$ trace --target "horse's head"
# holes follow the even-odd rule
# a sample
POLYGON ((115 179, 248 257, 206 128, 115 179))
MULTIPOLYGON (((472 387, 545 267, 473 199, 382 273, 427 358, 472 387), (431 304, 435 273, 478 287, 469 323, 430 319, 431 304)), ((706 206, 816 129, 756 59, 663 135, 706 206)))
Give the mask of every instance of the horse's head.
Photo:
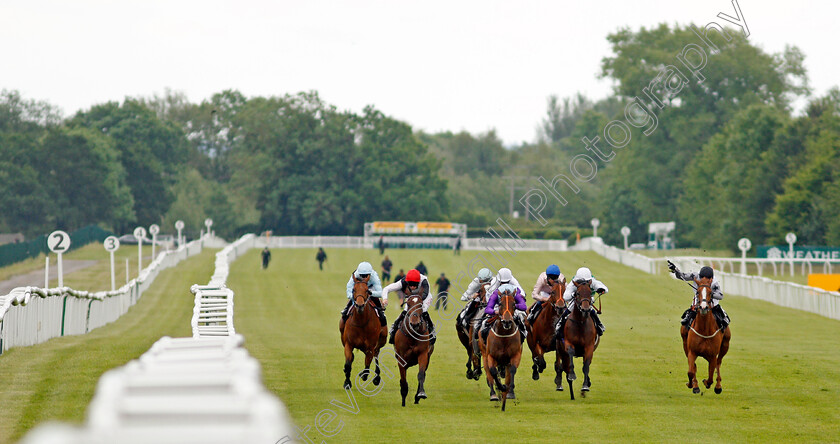
POLYGON ((499 294, 499 317, 502 326, 505 330, 512 328, 513 322, 513 318, 515 307, 515 291, 511 291, 507 290, 499 294))
POLYGON ((555 310, 559 313, 565 308, 566 305, 562 295, 565 293, 566 283, 565 279, 563 280, 550 280, 549 283, 552 289, 550 294, 549 301, 553 306, 555 310))
POLYGON ((584 317, 588 316, 592 305, 592 298, 591 281, 585 281, 585 282, 578 284, 575 294, 575 307, 581 310, 584 317))
POLYGON ((701 278, 694 281, 697 284, 696 295, 698 303, 697 305, 700 314, 705 314, 712 308, 712 292, 711 287, 712 279, 708 278, 701 278))
POLYGON ((422 307, 424 299, 416 295, 414 295, 407 298, 405 302, 407 306, 408 322, 414 332, 419 331, 420 325, 423 319, 422 316, 423 311, 422 307))
POLYGON ((368 287, 369 275, 363 278, 359 277, 354 277, 353 297, 354 303, 357 309, 362 310, 364 309, 364 305, 372 294, 368 287))
POLYGON ((486 299, 487 289, 488 285, 484 285, 480 285, 478 292, 478 298, 482 303, 486 303, 486 299))

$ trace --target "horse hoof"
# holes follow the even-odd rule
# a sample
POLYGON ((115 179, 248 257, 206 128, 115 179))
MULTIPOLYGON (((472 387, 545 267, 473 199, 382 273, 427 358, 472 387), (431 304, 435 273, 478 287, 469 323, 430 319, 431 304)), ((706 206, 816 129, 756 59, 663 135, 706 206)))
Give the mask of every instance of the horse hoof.
POLYGON ((425 392, 421 391, 422 392, 418 392, 415 397, 418 399, 427 399, 427 394, 426 396, 425 392))
POLYGON ((369 372, 365 371, 363 371, 359 373, 359 375, 362 381, 367 381, 369 374, 369 372))
POLYGON ((466 373, 466 378, 468 379, 472 379, 474 374, 471 370, 467 370, 466 373))
POLYGON ((539 380, 539 373, 536 369, 533 371, 532 378, 534 380, 539 380))
POLYGON ((477 370, 474 374, 473 379, 475 380, 479 380, 482 374, 483 373, 479 370, 477 370))
POLYGON ((375 376, 372 381, 375 386, 379 386, 381 380, 380 376, 375 376))
POLYGON ((516 399, 515 393, 511 391, 512 392, 508 392, 506 396, 506 399, 516 399))
POLYGON ((490 395, 490 401, 499 401, 499 399, 498 395, 494 393, 490 395))
POLYGON ((692 388, 694 389, 692 390, 694 394, 699 394, 700 392, 700 388, 698 387, 694 387, 696 388, 692 388))
POLYGON ((713 381, 705 379, 704 378, 703 383, 707 389, 711 387, 713 381))
POLYGON ((583 386, 581 389, 581 391, 582 393, 590 391, 590 387, 586 386, 583 386))
POLYGON ((722 388, 715 388, 714 391, 716 394, 720 394, 722 392, 722 388))
POLYGON ((563 384, 558 384, 556 387, 556 391, 564 391, 564 389, 562 385, 563 384))
POLYGON ((346 380, 343 387, 348 390, 351 389, 352 385, 349 380, 347 382, 346 380))
POLYGON ((571 374, 567 374, 567 381, 575 381, 576 379, 576 374, 574 373, 569 373, 571 374))

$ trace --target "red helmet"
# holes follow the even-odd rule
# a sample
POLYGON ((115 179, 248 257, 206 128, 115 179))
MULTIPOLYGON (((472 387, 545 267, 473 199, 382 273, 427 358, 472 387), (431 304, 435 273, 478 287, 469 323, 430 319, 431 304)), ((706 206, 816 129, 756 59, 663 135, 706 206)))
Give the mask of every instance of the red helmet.
POLYGON ((421 280, 421 275, 419 271, 415 269, 411 269, 407 274, 405 279, 407 283, 408 282, 419 283, 421 280))

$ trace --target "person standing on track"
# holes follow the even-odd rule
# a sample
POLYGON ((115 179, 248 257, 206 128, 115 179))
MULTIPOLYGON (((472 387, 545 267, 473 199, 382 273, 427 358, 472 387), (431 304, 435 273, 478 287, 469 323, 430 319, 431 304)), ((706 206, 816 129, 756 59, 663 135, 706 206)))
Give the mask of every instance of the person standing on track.
POLYGON ((323 262, 327 260, 327 256, 323 249, 320 246, 316 255, 316 260, 318 261, 320 270, 323 270, 323 262))
POLYGON ((386 254, 384 259, 381 264, 382 268, 382 281, 389 281, 391 277, 392 262, 386 254))
POLYGON ((400 269, 399 273, 396 275, 393 282, 398 282, 406 277, 406 275, 403 269, 400 269))
POLYGON ((437 311, 441 304, 441 299, 442 299, 444 310, 447 310, 448 306, 448 289, 451 284, 449 280, 445 277, 445 273, 441 273, 440 277, 436 282, 437 289, 438 291, 436 296, 435 309, 437 311))
POLYGON ((269 249, 267 245, 261 253, 262 261, 262 268, 266 270, 268 266, 271 259, 271 254, 269 249))

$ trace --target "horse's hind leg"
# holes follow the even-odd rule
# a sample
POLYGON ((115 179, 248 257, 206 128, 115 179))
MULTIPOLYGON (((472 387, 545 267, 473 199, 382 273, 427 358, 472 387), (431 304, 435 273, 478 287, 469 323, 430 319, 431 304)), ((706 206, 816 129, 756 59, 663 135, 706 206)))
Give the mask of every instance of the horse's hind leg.
MULTIPOLYGON (((557 358, 554 365, 556 376, 554 380, 556 387, 556 391, 563 391, 562 378, 562 368, 561 364, 557 358)), ((557 354, 558 358, 561 355, 557 354)))
POLYGON ((495 367, 495 362, 492 361, 493 358, 485 357, 485 362, 486 376, 487 384, 490 389, 490 401, 498 401, 499 399, 495 391, 494 384, 494 374, 497 375, 495 367))
POLYGON ((729 346, 729 342, 731 335, 730 330, 727 328, 724 333, 724 336, 719 353, 717 357, 717 363, 716 367, 717 375, 717 380, 716 385, 714 390, 716 394, 720 394, 722 391, 720 371, 722 360, 728 351, 729 346))
POLYGON ((347 389, 351 388, 352 386, 350 379, 350 374, 354 357, 353 351, 349 344, 345 346, 345 360, 344 371, 345 375, 344 388, 347 389))
POLYGON ((375 376, 372 381, 375 386, 379 385, 381 381, 381 372, 379 359, 378 355, 374 357, 375 363, 375 376))
POLYGON ((540 365, 540 361, 542 358, 543 351, 540 345, 536 344, 532 353, 533 357, 532 358, 533 362, 532 369, 533 369, 532 378, 534 380, 539 380, 539 374, 541 371, 540 365))

